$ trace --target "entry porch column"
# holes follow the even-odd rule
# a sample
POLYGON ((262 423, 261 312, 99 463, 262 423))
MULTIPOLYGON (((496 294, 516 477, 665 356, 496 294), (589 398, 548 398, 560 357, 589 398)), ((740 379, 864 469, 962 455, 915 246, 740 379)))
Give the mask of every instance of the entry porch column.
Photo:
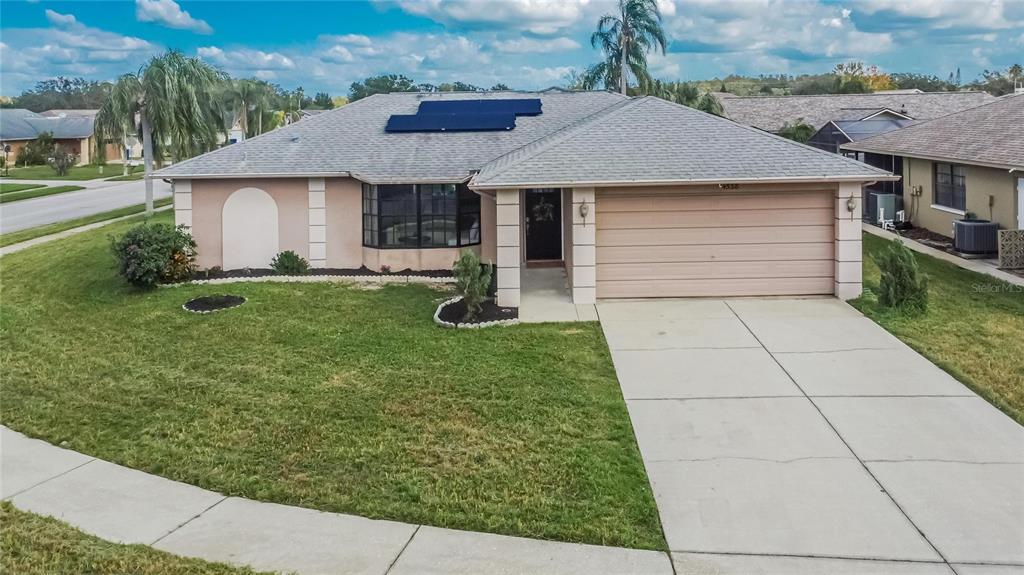
POLYGON ((520 203, 520 190, 516 189, 496 190, 496 229, 497 289, 497 305, 504 307, 519 307, 520 303, 521 274, 520 203))

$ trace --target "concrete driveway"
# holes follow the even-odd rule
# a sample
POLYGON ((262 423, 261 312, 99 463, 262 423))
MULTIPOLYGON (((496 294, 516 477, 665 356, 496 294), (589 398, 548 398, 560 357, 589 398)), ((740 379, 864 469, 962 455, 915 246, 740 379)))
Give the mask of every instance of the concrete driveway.
POLYGON ((658 505, 677 573, 828 573, 1003 574, 1024 572, 1024 429, 853 308, 833 298, 628 301, 599 303, 598 311, 658 505))

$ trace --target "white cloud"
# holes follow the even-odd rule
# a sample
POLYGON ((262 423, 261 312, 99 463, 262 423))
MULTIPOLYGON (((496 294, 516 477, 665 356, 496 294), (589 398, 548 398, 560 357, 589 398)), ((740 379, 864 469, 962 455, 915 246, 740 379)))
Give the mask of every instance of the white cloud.
POLYGON ((330 48, 320 53, 320 57, 325 60, 331 62, 351 62, 354 58, 350 50, 341 45, 335 45, 330 48))
POLYGON ((372 42, 368 36, 360 34, 346 34, 342 35, 322 35, 319 40, 326 42, 331 42, 355 46, 370 46, 372 42))
POLYGON ((136 18, 142 22, 153 22, 171 28, 188 30, 202 34, 210 34, 214 31, 206 21, 194 18, 188 12, 183 10, 174 0, 136 0, 136 18))
POLYGON ((278 70, 285 70, 294 68, 295 64, 292 58, 277 52, 267 52, 245 48, 225 50, 215 46, 198 47, 197 52, 199 56, 225 68, 229 71, 278 70))
POLYGON ((76 17, 71 14, 62 14, 50 9, 45 9, 45 15, 48 21, 56 26, 68 27, 76 25, 78 23, 76 17))
POLYGON ((523 37, 513 39, 496 41, 492 44, 495 49, 500 52, 519 54, 559 52, 573 50, 580 48, 580 44, 574 40, 566 37, 560 37, 549 39, 543 39, 523 37))
POLYGON ((924 19, 930 23, 918 27, 950 28, 959 27, 989 29, 1004 29, 1018 26, 1022 23, 1012 15, 1011 6, 1019 0, 872 0, 862 0, 856 4, 857 11, 869 14, 883 13, 890 16, 894 15, 919 20, 924 19))
POLYGON ((512 26, 538 34, 554 34, 581 21, 586 13, 585 8, 590 4, 589 0, 504 0, 499 2, 464 0, 423 0, 418 2, 403 2, 398 5, 406 12, 430 18, 443 24, 464 24, 473 27, 492 27, 501 28, 512 26))

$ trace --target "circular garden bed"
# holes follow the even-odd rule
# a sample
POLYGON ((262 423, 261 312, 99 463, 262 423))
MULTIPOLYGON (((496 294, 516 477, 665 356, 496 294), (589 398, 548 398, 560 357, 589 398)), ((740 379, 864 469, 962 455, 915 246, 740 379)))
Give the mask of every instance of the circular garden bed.
POLYGON ((440 325, 447 327, 469 328, 476 327, 486 327, 496 325, 506 325, 518 323, 518 308, 498 306, 492 299, 483 302, 481 310, 472 321, 465 321, 467 307, 461 296, 442 302, 435 313, 435 321, 440 325))
POLYGON ((212 295, 195 298, 183 304, 182 308, 189 312, 205 314, 232 308, 239 306, 246 302, 246 298, 234 295, 212 295))

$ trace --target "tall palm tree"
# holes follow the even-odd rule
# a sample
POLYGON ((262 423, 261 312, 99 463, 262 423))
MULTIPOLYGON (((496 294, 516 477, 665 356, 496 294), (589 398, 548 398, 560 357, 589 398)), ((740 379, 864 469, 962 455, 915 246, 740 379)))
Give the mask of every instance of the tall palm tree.
POLYGON ((180 51, 170 51, 160 56, 155 56, 135 74, 125 74, 118 79, 96 117, 96 131, 99 140, 122 140, 127 136, 141 132, 144 153, 146 201, 146 214, 153 212, 153 185, 151 177, 155 158, 158 162, 168 152, 175 161, 209 149, 215 145, 218 128, 215 118, 214 93, 224 78, 223 74, 198 58, 185 57, 180 51))
POLYGON ((594 47, 600 47, 606 59, 590 70, 590 74, 601 77, 609 87, 618 84, 620 93, 627 94, 629 76, 631 73, 640 85, 649 81, 646 54, 652 49, 660 48, 661 52, 665 53, 667 43, 661 23, 661 16, 656 0, 619 0, 618 14, 606 14, 599 19, 597 31, 592 34, 591 42, 594 47))

